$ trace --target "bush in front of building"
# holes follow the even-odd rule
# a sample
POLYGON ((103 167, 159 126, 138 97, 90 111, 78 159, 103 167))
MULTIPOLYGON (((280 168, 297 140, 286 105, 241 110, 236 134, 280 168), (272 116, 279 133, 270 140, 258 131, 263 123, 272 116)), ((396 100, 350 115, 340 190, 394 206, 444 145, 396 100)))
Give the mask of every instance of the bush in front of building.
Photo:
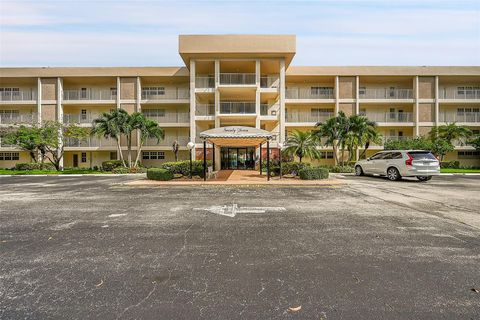
POLYGON ((173 179, 174 175, 170 170, 159 168, 151 168, 147 170, 147 178, 151 180, 167 181, 173 179))
POLYGON ((142 167, 135 167, 129 168, 121 166, 113 169, 111 172, 115 174, 129 174, 144 173, 146 172, 146 168, 142 167))
POLYGON ((300 179, 305 180, 314 180, 327 179, 329 176, 329 172, 327 168, 321 167, 313 167, 309 168, 305 168, 300 170, 299 173, 300 179))
POLYGON ((113 171, 113 169, 124 166, 121 160, 110 160, 102 162, 102 170, 105 171, 113 171))
POLYGON ((456 168, 454 169, 460 168, 460 162, 458 161, 443 161, 445 162, 441 162, 440 165, 441 168, 456 168))
POLYGON ((52 164, 48 163, 19 163, 15 165, 14 169, 17 170, 21 171, 40 170, 56 170, 54 166, 52 164))
MULTIPOLYGON (((165 169, 169 171, 173 174, 180 174, 184 176, 189 176, 190 172, 190 163, 189 159, 184 161, 170 162, 166 162, 161 165, 160 168, 165 169)), ((203 177, 203 160, 196 160, 192 162, 192 175, 195 176, 197 175, 203 177)), ((207 160, 207 167, 212 165, 212 161, 207 160)))
POLYGON ((355 171, 354 167, 352 166, 346 165, 342 166, 334 165, 336 166, 332 166, 326 167, 330 173, 354 173, 355 171))

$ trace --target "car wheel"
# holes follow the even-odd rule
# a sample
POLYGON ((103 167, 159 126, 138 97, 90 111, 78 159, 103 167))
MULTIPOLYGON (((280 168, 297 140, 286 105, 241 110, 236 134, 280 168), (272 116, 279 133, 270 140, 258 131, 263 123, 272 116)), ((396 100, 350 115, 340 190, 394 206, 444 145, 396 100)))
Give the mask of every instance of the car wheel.
POLYGON ((364 175, 363 168, 362 170, 361 166, 357 165, 355 168, 355 172, 356 176, 362 176, 364 175))
POLYGON ((391 167, 387 169, 387 178, 392 181, 400 180, 401 176, 398 170, 394 167, 391 167))
POLYGON ((416 178, 420 181, 428 181, 432 179, 432 176, 417 176, 416 178))

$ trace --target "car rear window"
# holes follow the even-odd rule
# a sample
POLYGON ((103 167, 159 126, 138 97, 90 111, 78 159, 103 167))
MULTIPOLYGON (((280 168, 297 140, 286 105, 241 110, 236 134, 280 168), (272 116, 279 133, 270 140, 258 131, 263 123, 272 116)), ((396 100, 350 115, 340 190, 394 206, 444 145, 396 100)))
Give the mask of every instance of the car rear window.
POLYGON ((410 151, 412 152, 407 152, 416 160, 428 159, 431 160, 437 160, 434 155, 430 152, 414 151, 410 151))

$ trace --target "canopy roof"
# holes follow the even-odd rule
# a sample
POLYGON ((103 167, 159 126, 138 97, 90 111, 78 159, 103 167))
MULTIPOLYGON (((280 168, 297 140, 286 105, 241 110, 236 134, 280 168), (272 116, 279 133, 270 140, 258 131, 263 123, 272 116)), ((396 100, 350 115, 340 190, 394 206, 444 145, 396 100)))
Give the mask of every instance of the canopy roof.
POLYGON ((266 141, 272 139, 272 134, 268 131, 256 128, 251 127, 239 126, 228 126, 226 127, 221 127, 208 130, 200 133, 200 138, 204 139, 219 146, 255 146, 266 141))

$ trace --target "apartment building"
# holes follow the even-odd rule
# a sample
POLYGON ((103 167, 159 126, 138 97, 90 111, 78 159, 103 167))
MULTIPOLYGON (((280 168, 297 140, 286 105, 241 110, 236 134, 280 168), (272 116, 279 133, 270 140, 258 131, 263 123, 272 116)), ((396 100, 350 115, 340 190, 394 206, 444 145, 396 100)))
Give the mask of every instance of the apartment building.
MULTIPOLYGON (((270 150, 272 158, 278 156, 278 143, 285 141, 292 130, 311 130, 317 122, 325 120, 341 111, 348 115, 362 114, 376 122, 385 140, 395 140, 427 134, 435 126, 455 122, 469 127, 478 134, 480 127, 480 67, 302 67, 290 66, 297 49, 294 35, 180 35, 179 40, 179 53, 186 65, 181 67, 12 68, 0 68, 0 127, 37 124, 48 119, 90 127, 93 119, 103 112, 118 108, 131 112, 138 111, 158 122, 165 131, 165 138, 162 142, 148 141, 142 150, 142 163, 148 167, 175 159, 171 146, 175 140, 180 144, 180 159, 189 159, 188 141, 194 142, 193 157, 203 159, 204 144, 200 134, 210 129, 226 127, 253 127, 271 133, 270 150)), ((118 158, 114 141, 92 137, 81 141, 64 140, 65 150, 64 167, 90 167, 100 165, 102 161, 118 158)), ((266 149, 237 139, 215 146, 207 140, 205 151, 209 159, 215 158, 216 169, 253 169, 255 162, 266 149)), ((446 160, 458 160, 467 165, 480 166, 480 154, 462 141, 456 141, 455 151, 447 155, 446 160)), ((16 162, 30 162, 28 153, 0 142, 0 167, 12 167, 16 162)), ((322 164, 333 164, 333 153, 330 147, 322 147, 322 164)), ((383 144, 370 146, 367 156, 381 150, 383 144)))

